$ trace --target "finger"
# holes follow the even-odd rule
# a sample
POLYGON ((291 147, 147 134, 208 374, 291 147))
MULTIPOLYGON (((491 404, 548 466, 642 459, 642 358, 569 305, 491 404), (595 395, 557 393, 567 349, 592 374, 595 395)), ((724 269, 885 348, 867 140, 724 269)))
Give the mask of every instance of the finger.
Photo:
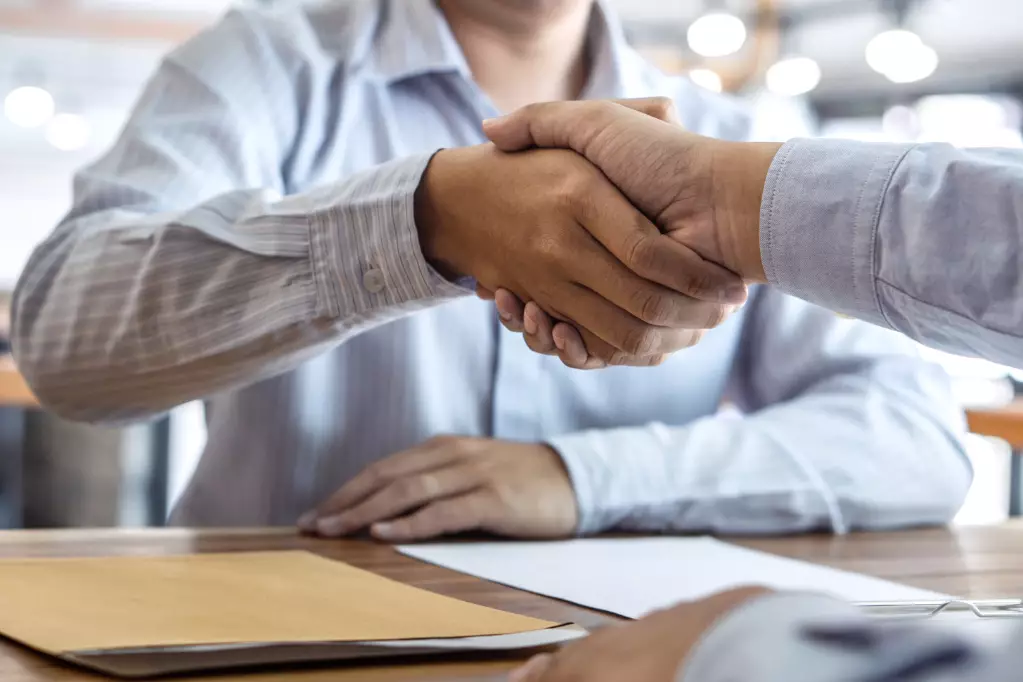
POLYGON ((725 268, 707 260, 669 235, 662 234, 655 224, 631 204, 623 194, 603 175, 595 175, 574 206, 577 220, 624 268, 618 271, 616 279, 624 278, 626 270, 632 274, 634 284, 645 280, 662 285, 671 292, 662 292, 654 299, 655 288, 631 286, 629 292, 649 296, 621 306, 650 323, 665 326, 696 328, 706 320, 715 318, 712 310, 715 306, 744 303, 749 293, 741 277, 725 268), (649 314, 659 319, 648 319, 649 314))
POLYGON ((652 123, 651 118, 678 127, 682 127, 673 101, 667 98, 650 98, 542 103, 529 105, 505 116, 483 121, 483 132, 501 151, 512 152, 536 147, 571 149, 585 156, 594 140, 602 133, 615 125, 652 123))
POLYGON ((525 307, 524 319, 525 339, 528 347, 536 353, 547 355, 558 353, 553 336, 554 323, 550 316, 545 312, 534 302, 528 302, 525 307))
POLYGON ((572 311, 572 318, 564 321, 571 321, 582 333, 590 354, 601 358, 611 364, 634 364, 628 358, 640 359, 668 355, 693 345, 702 337, 700 330, 670 328, 653 325, 643 322, 607 299, 604 294, 599 294, 582 285, 572 285, 570 293, 563 294, 572 311), (591 333, 615 350, 595 348, 587 337, 591 333))
POLYGON ((484 285, 477 284, 476 289, 476 294, 479 299, 486 301, 495 301, 495 292, 491 291, 483 286, 484 285))
MULTIPOLYGON (((659 229, 641 213, 602 175, 594 175, 594 183, 601 177, 603 188, 579 193, 580 222, 616 257, 638 275, 691 297, 706 301, 739 304, 746 300, 747 290, 739 275, 705 259, 670 236, 661 234, 659 229)), ((568 102, 532 105, 502 119, 486 122, 484 131, 501 150, 512 151, 536 146, 573 149, 600 167, 602 159, 590 156, 589 152, 597 153, 593 143, 598 136, 626 117, 643 129, 642 134, 658 134, 657 127, 664 124, 626 106, 613 102, 568 102)), ((602 145, 610 149, 616 145, 602 145)))
POLYGON ((514 333, 522 333, 524 330, 524 306, 521 300, 509 291, 502 289, 498 289, 495 293, 495 301, 499 316, 505 328, 514 333))
POLYGON ((484 480, 475 467, 467 466, 463 463, 436 470, 420 473, 397 479, 361 503, 338 515, 321 518, 317 526, 319 534, 326 537, 339 537, 357 532, 377 522, 388 520, 433 501, 466 493, 480 486, 484 480))
POLYGON ((416 448, 394 455, 369 466, 339 490, 311 514, 315 514, 314 522, 324 517, 336 515, 364 500, 369 496, 398 479, 423 472, 442 468, 455 462, 458 458, 458 453, 452 448, 445 446, 445 439, 433 439, 416 448))
POLYGON ((667 97, 649 97, 647 98, 617 99, 612 101, 622 106, 665 122, 677 125, 682 125, 674 100, 667 97))
POLYGON ((550 668, 553 658, 552 654, 542 654, 532 658, 524 665, 510 674, 509 678, 509 682, 541 682, 544 676, 550 668))
POLYGON ((535 104, 524 107, 506 116, 483 121, 483 132, 501 151, 512 152, 534 147, 571 149, 583 155, 593 139, 603 131, 616 123, 620 123, 622 117, 637 117, 646 115, 614 102, 580 102, 576 101, 535 104))
POLYGON ((494 501, 491 496, 481 491, 477 491, 466 495, 437 501, 410 515, 393 521, 377 523, 370 528, 373 536, 382 541, 395 543, 420 541, 443 535, 448 535, 480 529, 486 525, 494 501))
POLYGON ((558 323, 554 328, 552 334, 559 357, 566 366, 574 369, 585 370, 602 369, 607 367, 607 363, 589 352, 581 334, 575 327, 567 323, 558 323))

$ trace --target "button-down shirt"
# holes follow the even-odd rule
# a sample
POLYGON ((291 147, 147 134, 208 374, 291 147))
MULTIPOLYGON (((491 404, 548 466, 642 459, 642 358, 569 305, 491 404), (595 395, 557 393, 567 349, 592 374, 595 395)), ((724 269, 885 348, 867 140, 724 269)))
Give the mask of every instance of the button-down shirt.
MULTIPOLYGON (((14 337, 19 363, 46 404, 72 418, 102 421, 138 420, 199 397, 206 400, 210 442, 172 520, 189 525, 289 524, 368 464, 441 433, 549 442, 562 456, 577 494, 581 534, 612 528, 765 532, 886 527, 948 521, 960 505, 972 477, 962 449, 963 422, 942 370, 920 360, 913 345, 898 335, 831 314, 767 288, 758 290, 744 310, 657 370, 619 368, 582 374, 529 351, 521 338, 500 328, 493 308, 437 274, 420 252, 412 199, 430 157, 439 148, 481 143, 481 119, 498 113, 474 81, 448 26, 431 0, 365 0, 305 7, 237 11, 165 59, 113 150, 77 177, 73 211, 34 255, 18 287, 14 337), (724 396, 743 413, 717 414, 724 396)), ((628 47, 614 17, 602 3, 594 11, 589 42, 593 66, 586 97, 673 96, 687 128, 709 135, 741 140, 750 123, 734 102, 656 72, 628 47)))

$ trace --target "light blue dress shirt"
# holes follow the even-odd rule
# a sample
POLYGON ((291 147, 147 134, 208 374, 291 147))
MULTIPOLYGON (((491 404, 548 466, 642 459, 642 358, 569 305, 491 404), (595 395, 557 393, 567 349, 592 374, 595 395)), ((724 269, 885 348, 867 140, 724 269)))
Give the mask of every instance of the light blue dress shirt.
MULTIPOLYGON (((287 525, 369 464, 441 433, 552 443, 570 471, 581 514, 579 533, 624 529, 774 533, 819 529, 883 528, 949 521, 964 498, 972 476, 962 450, 963 420, 941 369, 921 360, 912 344, 899 335, 836 316, 766 287, 758 290, 742 312, 657 370, 619 368, 587 375, 529 351, 520 337, 501 330, 492 307, 439 276, 421 256, 412 199, 428 160, 438 148, 481 143, 481 120, 498 112, 472 80, 466 63, 441 14, 430 0, 363 0, 306 7, 237 11, 165 59, 113 150, 77 177, 72 213, 34 254, 17 290, 14 339, 18 362, 46 404, 72 418, 107 422, 145 418, 196 398, 208 400, 209 444, 172 520, 187 525, 287 525), (744 413, 719 415, 725 397, 744 413)), ((688 129, 714 136, 742 140, 749 120, 733 102, 657 72, 628 47, 615 17, 600 3, 590 29, 594 69, 585 95, 595 98, 671 95, 688 129)))

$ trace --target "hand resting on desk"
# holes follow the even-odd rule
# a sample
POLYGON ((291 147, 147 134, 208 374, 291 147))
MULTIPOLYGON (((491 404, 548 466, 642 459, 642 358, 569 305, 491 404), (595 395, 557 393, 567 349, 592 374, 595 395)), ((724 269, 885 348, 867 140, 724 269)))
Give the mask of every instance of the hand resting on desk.
POLYGON ((341 537, 369 530, 375 538, 389 542, 411 542, 459 532, 482 531, 518 538, 561 538, 573 535, 579 521, 576 500, 570 479, 558 454, 545 444, 527 444, 488 439, 449 436, 430 439, 420 446, 374 463, 299 522, 300 529, 326 537, 341 537))

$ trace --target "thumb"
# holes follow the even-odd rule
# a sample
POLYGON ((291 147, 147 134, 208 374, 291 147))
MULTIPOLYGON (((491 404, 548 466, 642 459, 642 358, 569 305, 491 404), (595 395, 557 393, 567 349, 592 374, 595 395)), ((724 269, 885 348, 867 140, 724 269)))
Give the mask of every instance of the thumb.
POLYGON ((488 138, 502 151, 512 152, 535 147, 564 148, 583 153, 594 137, 607 127, 639 114, 668 123, 682 125, 672 100, 661 97, 650 98, 592 101, 559 102, 529 105, 509 115, 483 121, 483 129, 488 138))
POLYGON ((529 105, 509 115, 483 122, 484 133, 501 151, 512 152, 534 147, 570 149, 582 154, 589 144, 603 129, 614 123, 619 112, 636 113, 609 101, 594 102, 560 102, 529 105))

